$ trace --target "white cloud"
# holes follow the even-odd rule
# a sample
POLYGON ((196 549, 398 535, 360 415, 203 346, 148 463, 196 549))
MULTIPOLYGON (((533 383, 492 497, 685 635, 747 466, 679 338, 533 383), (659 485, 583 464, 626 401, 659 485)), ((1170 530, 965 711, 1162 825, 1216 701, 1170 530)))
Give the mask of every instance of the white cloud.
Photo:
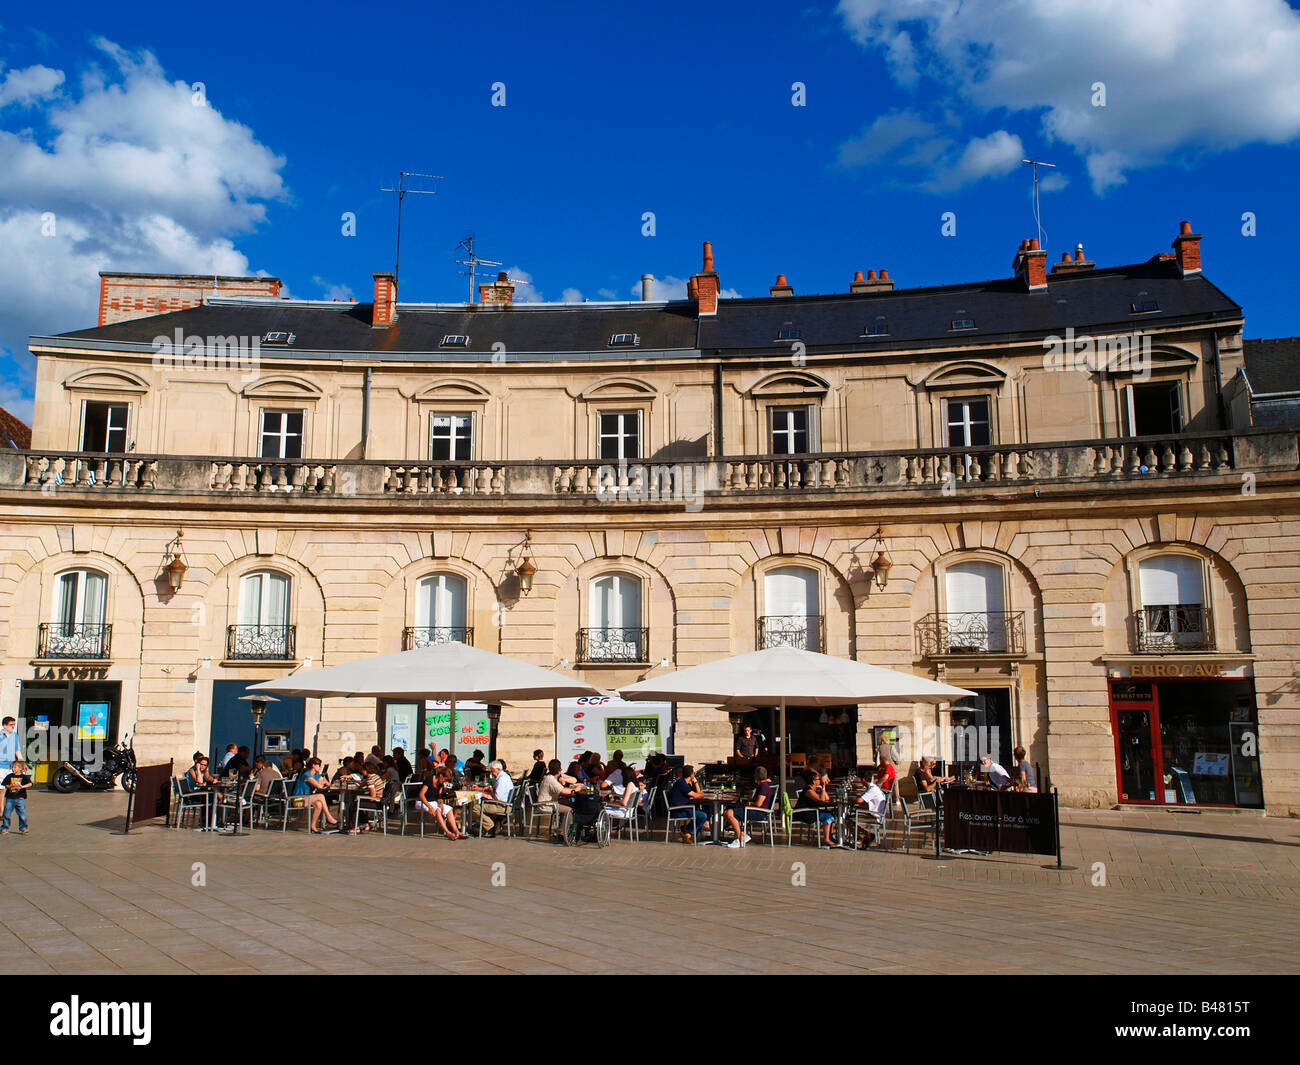
POLYGON ((1100 192, 1123 181, 1125 172, 1200 151, 1223 151, 1251 143, 1287 143, 1300 136, 1300 14, 1283 0, 1234 0, 1232 4, 1195 3, 1184 0, 1088 0, 1084 2, 1040 0, 840 0, 839 11, 848 31, 862 46, 881 50, 895 79, 910 86, 922 77, 934 79, 984 110, 1040 113, 1044 137, 1069 145, 1085 159, 1094 188, 1100 192), (1105 84, 1106 107, 1093 107, 1094 83, 1105 84))
POLYGON ((579 303, 583 302, 584 298, 582 292, 574 287, 564 289, 561 298, 563 302, 579 303))
POLYGON ((11 104, 28 105, 52 96, 65 79, 63 72, 41 65, 35 65, 27 68, 10 70, 0 82, 0 108, 11 104))
POLYGON ((328 300, 350 301, 355 294, 352 288, 345 284, 335 284, 319 276, 313 276, 313 282, 323 290, 322 298, 328 300))
MULTIPOLYGON (((29 67, 15 89, 33 100, 50 137, 44 140, 26 127, 31 113, 23 112, 24 128, 0 128, 0 294, 0 369, 7 380, 18 383, 18 409, 30 416, 33 361, 26 351, 28 335, 46 335, 94 325, 100 270, 238 274, 253 272, 231 237, 255 228, 265 217, 266 202, 286 195, 279 172, 285 161, 258 142, 249 128, 224 116, 210 104, 195 108, 188 85, 167 80, 157 59, 147 52, 134 56, 108 41, 96 42, 113 63, 109 72, 93 66, 73 82, 78 87, 69 93, 64 72, 35 76, 29 67), (63 86, 55 97, 36 99, 31 94, 48 85, 63 86)), ((14 120, 16 112, 6 111, 3 120, 14 120)))
POLYGON ((955 163, 952 179, 958 184, 964 184, 991 176, 1004 176, 1016 168, 1024 157, 1024 149, 1019 137, 1004 130, 998 130, 988 136, 971 140, 955 163))
MULTIPOLYGON (((683 300, 687 299, 687 279, 670 275, 662 277, 655 277, 653 295, 655 301, 662 301, 683 300)), ((720 291, 720 298, 727 299, 741 298, 739 291, 733 288, 725 288, 720 291)), ((639 300, 641 296, 641 285, 639 281, 629 288, 632 299, 639 300)))
POLYGON ((924 119, 914 110, 891 111, 878 117, 858 134, 838 146, 837 165, 842 168, 853 168, 880 163, 889 155, 904 145, 929 138, 934 134, 936 127, 924 119))

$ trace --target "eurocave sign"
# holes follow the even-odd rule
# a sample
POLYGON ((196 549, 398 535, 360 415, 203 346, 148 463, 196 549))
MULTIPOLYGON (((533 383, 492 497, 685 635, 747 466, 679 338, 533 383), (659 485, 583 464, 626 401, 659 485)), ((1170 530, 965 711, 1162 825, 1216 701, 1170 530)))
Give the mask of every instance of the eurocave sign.
POLYGON ((622 750, 626 762, 642 765, 653 752, 671 753, 672 704, 665 702, 631 702, 612 697, 595 696, 557 700, 557 758, 566 765, 587 750, 596 750, 605 762, 615 750, 622 750))

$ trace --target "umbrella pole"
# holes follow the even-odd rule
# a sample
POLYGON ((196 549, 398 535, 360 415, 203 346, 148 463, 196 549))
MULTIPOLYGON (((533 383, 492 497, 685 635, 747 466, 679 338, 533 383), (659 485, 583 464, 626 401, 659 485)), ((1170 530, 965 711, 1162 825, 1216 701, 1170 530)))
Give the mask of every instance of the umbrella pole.
POLYGON ((786 720, 786 706, 785 699, 781 698, 779 705, 779 759, 780 793, 783 797, 786 793, 787 781, 786 720))
POLYGON ((455 762, 457 757, 455 752, 456 730, 456 699, 454 696, 449 699, 449 735, 448 750, 454 771, 455 762))

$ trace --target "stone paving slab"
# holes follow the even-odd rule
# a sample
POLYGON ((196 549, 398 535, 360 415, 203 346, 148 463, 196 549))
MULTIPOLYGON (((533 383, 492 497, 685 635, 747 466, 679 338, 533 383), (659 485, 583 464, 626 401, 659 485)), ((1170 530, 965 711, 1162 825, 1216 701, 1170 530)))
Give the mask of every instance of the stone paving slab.
POLYGON ((264 831, 234 839, 148 824, 121 835, 123 794, 36 795, 30 801, 33 833, 0 838, 0 964, 21 973, 583 972, 573 961, 578 943, 607 970, 668 971, 685 963, 698 972, 771 972, 812 963, 824 972, 1239 973, 1300 972, 1300 820, 1133 811, 1063 811, 1064 872, 1043 856, 933 857, 932 849, 850 852, 755 844, 741 850, 648 841, 569 849, 519 840, 448 841, 411 835, 345 837, 264 831))

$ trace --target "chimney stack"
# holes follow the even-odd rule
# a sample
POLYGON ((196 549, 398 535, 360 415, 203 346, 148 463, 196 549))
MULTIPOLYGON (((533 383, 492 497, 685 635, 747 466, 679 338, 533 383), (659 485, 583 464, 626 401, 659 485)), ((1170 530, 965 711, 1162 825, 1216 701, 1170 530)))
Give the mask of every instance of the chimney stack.
POLYGON ((779 274, 776 279, 776 283, 769 289, 770 296, 775 297, 792 297, 794 294, 794 290, 787 282, 786 274, 779 274))
POLYGON ((1072 259, 1068 252, 1062 254, 1061 261, 1053 265, 1051 273, 1054 274, 1089 271, 1095 268, 1095 262, 1086 259, 1084 253, 1083 246, 1081 243, 1076 245, 1072 259))
POLYGON ((374 284, 374 296, 372 316, 372 327, 389 327, 397 316, 396 306, 397 290, 397 282, 396 275, 390 272, 377 272, 373 274, 374 284))
POLYGON ((865 280, 862 271, 856 271, 850 286, 850 294, 866 293, 893 290, 893 282, 889 277, 888 270, 883 269, 879 271, 873 269, 867 271, 865 280))
POLYGON ((654 278, 652 274, 642 274, 641 281, 641 297, 642 301, 653 301, 654 278))
POLYGON ((500 271, 495 282, 479 285, 480 302, 485 306, 504 306, 512 303, 515 286, 505 271, 500 271))
POLYGON ((1193 233, 1190 221, 1183 220, 1180 225, 1180 235, 1171 243, 1178 265, 1183 276, 1201 273, 1201 259, 1199 245, 1202 235, 1197 233, 1193 233))
POLYGON ((1045 292, 1047 288, 1046 259, 1046 252, 1039 248, 1037 238, 1029 238, 1022 241, 1016 256, 1013 261, 1013 269, 1016 276, 1025 282, 1029 292, 1045 292))
POLYGON ((703 316, 716 314, 720 289, 719 277, 714 268, 712 245, 710 241, 704 241, 703 248, 702 271, 688 279, 688 297, 698 301, 698 315, 703 316))

